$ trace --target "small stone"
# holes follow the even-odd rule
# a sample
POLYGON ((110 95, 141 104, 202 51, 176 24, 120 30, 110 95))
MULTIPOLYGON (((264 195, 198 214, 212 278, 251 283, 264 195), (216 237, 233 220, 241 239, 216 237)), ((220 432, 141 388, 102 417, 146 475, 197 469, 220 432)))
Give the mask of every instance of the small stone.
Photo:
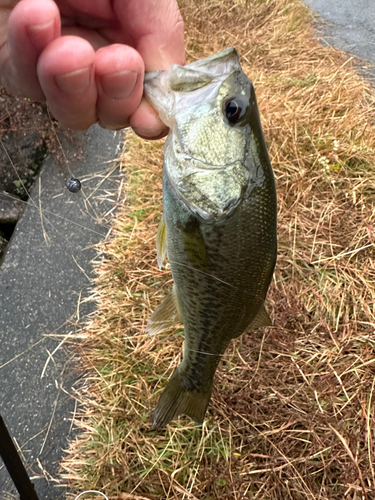
POLYGON ((18 221, 22 212, 24 207, 24 203, 13 195, 11 195, 3 191, 4 192, 0 192, 0 225, 15 225, 18 221))

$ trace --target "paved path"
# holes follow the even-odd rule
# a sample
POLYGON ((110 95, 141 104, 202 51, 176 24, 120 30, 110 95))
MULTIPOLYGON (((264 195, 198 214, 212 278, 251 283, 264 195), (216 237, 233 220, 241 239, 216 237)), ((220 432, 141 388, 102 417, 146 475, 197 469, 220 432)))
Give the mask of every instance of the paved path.
MULTIPOLYGON (((328 22, 324 31, 326 40, 332 45, 347 51, 355 55, 369 60, 375 65, 375 0, 304 0, 305 4, 315 11, 320 14, 323 19, 328 22)), ((374 76, 375 71, 371 70, 374 76)))
MULTIPOLYGON (((96 221, 114 206, 111 200, 103 201, 110 192, 116 192, 119 180, 115 172, 106 181, 103 171, 111 166, 123 134, 103 130, 95 125, 88 134, 76 133, 74 141, 62 145, 69 159, 68 164, 75 176, 85 181, 81 192, 74 194, 67 190, 64 183, 68 173, 49 156, 32 191, 30 200, 17 226, 0 269, 0 332, 1 338, 0 361, 0 411, 12 436, 21 448, 24 459, 40 500, 56 500, 64 497, 64 491, 56 485, 58 464, 71 433, 72 415, 76 409, 74 399, 70 396, 77 381, 75 371, 79 364, 67 342, 60 346, 64 336, 73 332, 77 316, 77 304, 88 295, 92 273, 91 261, 97 254, 90 246, 104 238, 109 227, 96 221), (46 336, 53 331, 61 337, 54 339, 46 336)), ((0 460, 0 499, 3 493, 16 493, 5 468, 0 460)), ((91 311, 89 304, 81 303, 79 311, 80 320, 91 311)))

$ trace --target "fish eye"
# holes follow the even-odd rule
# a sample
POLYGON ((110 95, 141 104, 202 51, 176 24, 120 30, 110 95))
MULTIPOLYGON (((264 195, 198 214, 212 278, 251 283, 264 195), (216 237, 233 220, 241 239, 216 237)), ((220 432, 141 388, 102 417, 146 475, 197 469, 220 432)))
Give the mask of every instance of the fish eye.
POLYGON ((224 106, 224 111, 225 115, 229 122, 234 123, 236 123, 238 120, 242 115, 243 108, 243 104, 240 99, 235 97, 225 101, 224 106))

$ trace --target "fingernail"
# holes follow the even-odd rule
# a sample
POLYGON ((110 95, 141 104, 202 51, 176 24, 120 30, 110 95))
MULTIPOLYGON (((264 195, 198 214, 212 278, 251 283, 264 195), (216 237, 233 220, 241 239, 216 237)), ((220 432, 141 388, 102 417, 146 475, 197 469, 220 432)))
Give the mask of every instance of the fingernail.
POLYGON ((68 73, 54 76, 55 83, 60 90, 67 94, 72 96, 82 94, 88 87, 90 83, 91 75, 91 66, 86 67, 86 68, 68 73))
POLYGON ((159 129, 145 129, 139 128, 133 129, 135 133, 139 136, 144 139, 156 140, 161 138, 168 134, 169 129, 170 128, 166 127, 161 130, 159 129))
POLYGON ((98 123, 98 125, 102 128, 114 131, 119 131, 129 127, 129 122, 127 121, 120 125, 107 124, 105 123, 101 120, 99 120, 98 123))
POLYGON ((42 50, 50 43, 59 36, 59 28, 58 23, 55 18, 54 20, 44 23, 27 26, 27 31, 29 39, 32 45, 38 50, 42 50))
POLYGON ((100 77, 100 81, 103 92, 105 93, 107 97, 118 100, 125 99, 131 95, 134 90, 136 83, 138 75, 137 71, 128 70, 130 71, 125 71, 107 74, 105 74, 100 77))

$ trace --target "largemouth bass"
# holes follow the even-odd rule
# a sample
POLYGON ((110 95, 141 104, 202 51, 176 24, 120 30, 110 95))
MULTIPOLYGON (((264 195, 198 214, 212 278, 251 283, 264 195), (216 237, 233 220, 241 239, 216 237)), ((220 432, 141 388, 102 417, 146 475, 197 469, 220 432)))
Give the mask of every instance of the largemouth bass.
POLYGON ((183 360, 173 374, 159 400, 154 413, 153 424, 155 428, 163 427, 180 414, 185 414, 202 423, 211 396, 214 376, 217 366, 229 343, 248 329, 271 324, 264 302, 276 261, 277 242, 276 235, 276 195, 274 178, 263 135, 253 86, 242 70, 236 50, 229 48, 219 53, 183 67, 174 64, 170 69, 148 74, 145 81, 145 95, 170 130, 165 144, 163 174, 163 215, 157 234, 158 263, 161 267, 166 255, 170 264, 174 283, 173 288, 152 315, 146 330, 151 334, 161 332, 180 321, 184 324, 185 343, 183 360))

